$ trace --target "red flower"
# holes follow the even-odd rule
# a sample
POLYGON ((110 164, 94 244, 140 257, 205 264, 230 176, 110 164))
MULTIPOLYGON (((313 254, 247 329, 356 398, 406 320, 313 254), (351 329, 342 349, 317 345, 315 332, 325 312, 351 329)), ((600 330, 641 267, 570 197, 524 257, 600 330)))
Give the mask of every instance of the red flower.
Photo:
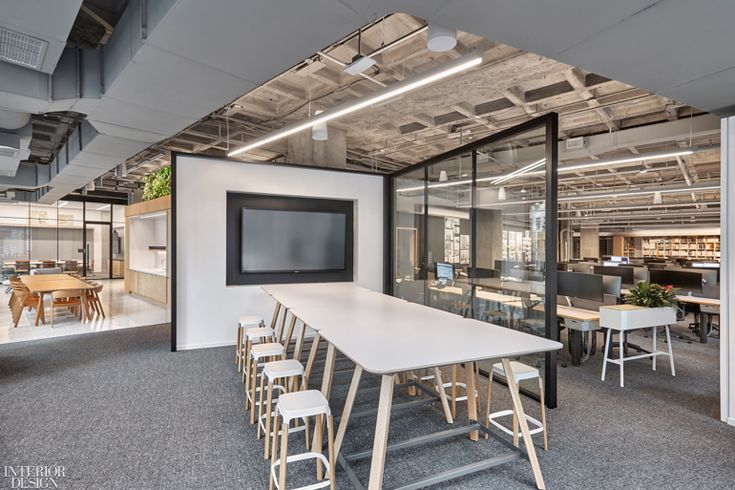
POLYGON ((668 285, 663 288, 667 291, 669 291, 673 289, 673 286, 672 285, 668 285))

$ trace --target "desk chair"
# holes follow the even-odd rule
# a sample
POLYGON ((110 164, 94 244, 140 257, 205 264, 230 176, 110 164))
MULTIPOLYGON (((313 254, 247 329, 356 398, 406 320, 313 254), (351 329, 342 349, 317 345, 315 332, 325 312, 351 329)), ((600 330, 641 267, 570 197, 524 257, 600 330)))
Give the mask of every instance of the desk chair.
POLYGON ((30 265, 30 260, 16 260, 15 263, 15 270, 17 275, 29 274, 31 266, 30 265))

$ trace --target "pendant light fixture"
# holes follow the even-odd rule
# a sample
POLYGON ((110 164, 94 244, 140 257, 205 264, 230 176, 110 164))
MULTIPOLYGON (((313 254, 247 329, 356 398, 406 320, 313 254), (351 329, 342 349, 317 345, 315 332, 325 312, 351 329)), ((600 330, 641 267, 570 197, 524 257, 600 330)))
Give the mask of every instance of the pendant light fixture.
POLYGON ((441 170, 439 176, 439 182, 447 182, 448 180, 448 175, 446 170, 441 170))
POLYGON ((662 204, 663 200, 662 199, 662 194, 660 191, 656 191, 653 196, 653 204, 662 204))
POLYGON ((498 191, 498 200, 500 201, 504 201, 507 199, 505 187, 503 186, 501 186, 498 191))

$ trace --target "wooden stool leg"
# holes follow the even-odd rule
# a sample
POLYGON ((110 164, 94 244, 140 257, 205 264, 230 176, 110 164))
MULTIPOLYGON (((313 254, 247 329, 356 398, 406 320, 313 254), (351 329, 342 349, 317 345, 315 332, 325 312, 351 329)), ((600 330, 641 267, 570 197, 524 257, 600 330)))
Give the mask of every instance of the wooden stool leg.
POLYGON ((289 424, 284 421, 282 425, 282 442, 280 452, 279 484, 279 488, 285 490, 286 488, 286 476, 287 456, 288 448, 289 424))
POLYGON ((273 387, 273 381, 269 380, 267 390, 267 397, 265 409, 265 430, 264 453, 264 457, 267 461, 269 458, 270 444, 271 422, 272 403, 273 387))
POLYGON ((451 368, 451 398, 452 402, 451 407, 452 418, 456 418, 456 407, 457 389, 456 385, 457 379, 457 366, 453 365, 451 368))
POLYGON ((543 428, 544 450, 547 452, 548 448, 547 427, 545 409, 545 399, 544 392, 543 379, 539 375, 539 389, 541 409, 541 420, 543 428))
POLYGON ((251 417, 250 421, 251 425, 255 423, 255 405, 256 387, 258 368, 258 360, 253 358, 252 363, 250 375, 251 393, 251 417))
MULTIPOLYGON (((266 376, 263 374, 261 374, 260 382, 259 401, 258 405, 257 428, 257 438, 260 439, 261 437, 261 421, 263 413, 264 404, 265 380, 266 376)), ((271 384, 270 380, 268 384, 271 384)))
POLYGON ((454 420, 451 413, 446 394, 443 384, 443 381, 440 368, 433 368, 436 385, 437 387, 447 423, 452 424, 454 420))
POLYGON ((318 348, 320 340, 320 336, 318 332, 313 336, 312 344, 307 362, 305 369, 305 377, 306 381, 304 389, 308 389, 308 383, 313 366, 314 362, 316 358, 318 348))
MULTIPOLYGON (((272 444, 271 463, 271 467, 277 461, 278 455, 278 435, 280 418, 277 414, 274 419, 274 424, 272 434, 272 444)), ((269 466, 269 490, 274 490, 274 486, 275 482, 273 474, 269 466)))
POLYGON ((240 372, 242 368, 242 350, 243 344, 242 346, 243 329, 238 322, 237 338, 236 345, 236 357, 238 372, 240 372))
MULTIPOLYGON (((323 432, 323 421, 321 415, 317 415, 315 418, 314 439, 312 449, 313 452, 323 452, 323 444, 322 440, 323 432)), ((321 460, 317 459, 317 468, 316 475, 318 480, 323 480, 323 465, 321 460)))
POLYGON ((330 466, 330 472, 329 476, 330 484, 330 490, 335 490, 335 475, 336 471, 335 466, 334 440, 333 425, 333 418, 330 414, 327 418, 327 426, 328 448, 328 459, 330 466))
MULTIPOLYGON (((465 364, 465 372, 467 396, 468 418, 471 422, 476 422, 478 418, 475 379, 475 362, 470 362, 465 364)), ((476 441, 480 438, 477 430, 474 431, 470 432, 470 439, 476 441)))
MULTIPOLYGON (((490 425, 491 404, 492 390, 493 377, 494 377, 492 364, 491 363, 488 378, 487 396, 485 417, 483 423, 489 427, 490 425)), ((485 433, 485 438, 488 439, 489 435, 485 433)))

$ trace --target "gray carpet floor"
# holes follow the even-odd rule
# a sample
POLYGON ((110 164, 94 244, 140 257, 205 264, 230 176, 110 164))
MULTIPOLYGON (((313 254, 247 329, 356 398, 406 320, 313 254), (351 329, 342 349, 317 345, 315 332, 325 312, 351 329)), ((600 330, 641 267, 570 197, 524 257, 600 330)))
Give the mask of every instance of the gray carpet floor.
MULTIPOLYGON (((235 370, 232 347, 170 353, 168 326, 161 325, 0 346, 0 465, 63 465, 67 476, 57 481, 61 489, 160 489, 267 488, 267 466, 253 428, 246 421, 242 403, 243 390, 235 370)), ((653 373, 647 360, 626 364, 626 388, 618 388, 616 369, 604 383, 599 380, 601 357, 597 354, 582 366, 559 368, 559 408, 548 412, 550 450, 539 455, 548 488, 654 488, 701 489, 732 488, 735 484, 735 429, 717 420, 719 407, 718 346, 716 340, 705 345, 674 342, 677 376, 672 378, 665 362, 653 373)), ((496 441, 473 443, 463 438, 388 455, 385 487, 441 469, 478 460, 505 451, 496 441)), ((436 487, 454 489, 535 488, 528 463, 520 461, 436 487)), ((438 406, 427 406, 395 415, 391 428, 391 441, 445 428, 438 406)), ((348 432, 344 448, 347 452, 370 448, 373 418, 357 419, 348 432)), ((337 375, 333 405, 340 412, 351 374, 348 369, 337 375)), ((493 396, 498 408, 509 406, 509 397, 497 383, 493 396)), ((290 466, 294 484, 304 483, 312 471, 290 466)), ((364 392, 358 398, 358 407, 375 407, 375 392, 364 392)), ((360 478, 367 479, 369 460, 354 466, 360 478)), ((352 488, 342 471, 338 471, 338 488, 352 488)), ((526 399, 526 409, 537 416, 539 404, 526 399)), ((0 488, 10 488, 10 481, 0 473, 0 488)), ((366 377, 363 386, 376 386, 377 379, 366 377)), ((302 437, 294 434, 292 448, 299 448, 302 437)), ((651 339, 637 339, 646 346, 651 339)), ((350 367, 344 360, 338 366, 350 367)))

